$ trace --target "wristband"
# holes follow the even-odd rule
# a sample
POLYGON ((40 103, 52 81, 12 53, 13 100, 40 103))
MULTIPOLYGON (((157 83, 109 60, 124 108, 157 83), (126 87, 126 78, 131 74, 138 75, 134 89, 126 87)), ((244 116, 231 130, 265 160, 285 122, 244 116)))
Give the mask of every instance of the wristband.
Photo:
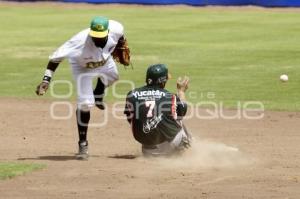
POLYGON ((43 78, 43 82, 45 82, 49 83, 51 81, 51 77, 47 76, 44 76, 43 78))
POLYGON ((54 72, 49 69, 46 69, 45 74, 44 72, 43 82, 48 82, 48 84, 51 80, 52 76, 54 72))

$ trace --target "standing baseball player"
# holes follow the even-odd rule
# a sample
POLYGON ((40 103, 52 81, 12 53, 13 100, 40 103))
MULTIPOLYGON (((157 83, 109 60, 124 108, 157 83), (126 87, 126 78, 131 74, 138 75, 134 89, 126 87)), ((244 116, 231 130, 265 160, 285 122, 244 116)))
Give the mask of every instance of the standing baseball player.
POLYGON ((164 89, 168 79, 168 70, 165 64, 155 64, 148 68, 146 76, 146 85, 135 89, 129 92, 126 99, 126 104, 124 114, 126 114, 128 122, 130 123, 134 138, 140 143, 142 144, 142 151, 145 156, 162 156, 175 154, 190 146, 191 137, 188 133, 183 125, 182 120, 187 111, 187 105, 185 102, 185 91, 187 90, 189 81, 187 77, 182 80, 178 78, 177 85, 177 96, 164 89))
POLYGON ((77 107, 76 114, 79 137, 79 150, 76 156, 79 159, 88 159, 88 146, 87 135, 88 125, 90 118, 90 109, 95 105, 100 109, 105 109, 103 98, 105 88, 117 81, 119 77, 117 67, 114 58, 123 65, 128 66, 130 62, 130 53, 128 45, 124 35, 124 31, 123 26, 119 22, 98 16, 92 19, 91 23, 89 28, 83 30, 59 47, 53 54, 49 56, 49 61, 42 81, 37 87, 36 91, 37 95, 43 95, 47 90, 54 73, 57 68, 62 61, 67 57, 70 64, 77 89, 77 107), (94 78, 98 78, 96 88, 94 90, 92 82, 94 78))

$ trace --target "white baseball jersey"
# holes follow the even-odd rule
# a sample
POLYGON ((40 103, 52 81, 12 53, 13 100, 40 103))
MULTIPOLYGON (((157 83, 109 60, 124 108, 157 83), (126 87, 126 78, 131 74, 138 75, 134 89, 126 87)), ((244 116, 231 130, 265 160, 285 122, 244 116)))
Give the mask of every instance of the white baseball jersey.
POLYGON ((73 76, 76 83, 77 88, 78 102, 79 107, 83 106, 86 107, 86 106, 90 107, 94 105, 93 84, 92 80, 96 77, 101 77, 103 83, 107 86, 111 85, 113 82, 117 81, 119 77, 117 67, 111 55, 120 38, 124 35, 123 26, 118 22, 113 20, 109 20, 109 24, 108 28, 109 30, 107 43, 103 49, 96 47, 90 36, 89 37, 90 28, 84 30, 80 32, 74 36, 57 49, 53 54, 49 56, 50 61, 57 63, 59 63, 67 57, 72 68, 73 76))
POLYGON ((109 25, 108 29, 109 29, 108 39, 107 43, 103 49, 96 47, 90 36, 89 37, 90 28, 84 30, 80 32, 74 36, 57 49, 53 54, 49 56, 50 61, 58 63, 62 61, 64 58, 68 58, 71 65, 76 65, 81 67, 94 68, 99 67, 96 63, 103 63, 108 60, 117 43, 119 38, 123 36, 123 26, 118 22, 113 20, 109 20, 109 25), (90 63, 95 63, 94 65, 90 63))

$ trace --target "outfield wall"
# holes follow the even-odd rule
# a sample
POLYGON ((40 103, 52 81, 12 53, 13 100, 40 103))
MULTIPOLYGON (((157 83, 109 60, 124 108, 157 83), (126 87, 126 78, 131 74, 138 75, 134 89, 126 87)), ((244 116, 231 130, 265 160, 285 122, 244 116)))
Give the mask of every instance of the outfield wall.
POLYGON ((77 2, 98 3, 116 3, 137 4, 144 4, 163 5, 182 4, 198 6, 217 5, 233 6, 236 5, 252 5, 268 7, 300 7, 300 0, 62 0, 60 1, 67 2, 77 2))

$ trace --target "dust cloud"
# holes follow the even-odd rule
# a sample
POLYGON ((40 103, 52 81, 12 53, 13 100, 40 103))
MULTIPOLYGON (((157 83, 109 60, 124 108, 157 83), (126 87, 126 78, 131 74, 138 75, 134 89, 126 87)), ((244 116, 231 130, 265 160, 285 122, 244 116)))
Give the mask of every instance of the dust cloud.
POLYGON ((167 158, 159 158, 158 162, 164 166, 171 167, 186 168, 190 169, 207 168, 235 168, 241 166, 245 166, 251 164, 252 159, 235 147, 225 145, 225 144, 197 138, 193 138, 192 147, 179 156, 167 158))

